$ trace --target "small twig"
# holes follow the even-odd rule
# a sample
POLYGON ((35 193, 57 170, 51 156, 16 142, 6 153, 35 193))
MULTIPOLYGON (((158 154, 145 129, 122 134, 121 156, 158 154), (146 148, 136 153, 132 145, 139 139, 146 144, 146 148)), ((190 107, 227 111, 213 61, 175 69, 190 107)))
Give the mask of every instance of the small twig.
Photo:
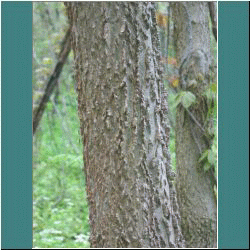
MULTIPOLYGON (((190 122, 190 126, 192 137, 193 137, 196 144, 199 150, 200 154, 202 154, 202 150, 197 138, 196 138, 195 134, 193 130, 193 125, 192 127, 190 122)), ((189 119, 190 121, 190 116, 189 119)))
POLYGON ((212 169, 210 171, 213 179, 212 182, 213 180, 213 185, 216 185, 217 188, 217 179, 215 175, 214 168, 215 170, 215 166, 213 164, 210 169, 212 169))
POLYGON ((200 124, 195 118, 193 114, 186 108, 183 106, 188 113, 189 115, 199 128, 200 128, 203 133, 205 133, 205 130, 204 129, 200 124))
POLYGON ((62 45, 61 51, 59 57, 59 59, 50 78, 48 82, 43 96, 40 101, 38 108, 34 111, 33 118, 33 135, 34 135, 41 119, 47 104, 53 91, 55 87, 64 65, 71 49, 71 44, 70 40, 71 34, 71 26, 70 26, 64 38, 62 45))

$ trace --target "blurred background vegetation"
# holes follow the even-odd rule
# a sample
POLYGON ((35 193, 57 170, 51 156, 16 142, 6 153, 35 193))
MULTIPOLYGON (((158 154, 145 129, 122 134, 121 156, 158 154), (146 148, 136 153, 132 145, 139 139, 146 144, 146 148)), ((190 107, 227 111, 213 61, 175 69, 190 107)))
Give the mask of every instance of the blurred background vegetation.
MULTIPOLYGON (((49 101, 33 140, 33 247, 42 248, 56 247, 58 248, 89 247, 88 238, 89 233, 88 216, 88 208, 85 187, 85 181, 83 170, 82 144, 80 140, 75 83, 73 75, 73 54, 71 52, 60 76, 58 84, 49 101)), ((36 108, 43 93, 48 80, 56 64, 61 47, 61 43, 68 28, 68 22, 64 5, 62 2, 33 2, 33 110, 36 108)))
MULTIPOLYGON (((71 51, 61 74, 57 85, 48 103, 36 133, 33 137, 33 248, 89 248, 89 242, 88 207, 85 188, 85 179, 83 169, 83 148, 80 135, 77 108, 77 94, 75 86, 73 64, 73 55, 71 51)), ((33 2, 33 110, 36 109, 43 94, 49 78, 57 62, 63 39, 68 28, 68 22, 65 8, 63 2, 33 2)), ((174 131, 175 121, 175 111, 178 82, 178 67, 175 57, 173 42, 173 24, 169 14, 169 6, 167 2, 157 3, 157 10, 156 15, 161 43, 162 59, 165 73, 164 80, 165 86, 168 90, 169 108, 169 120, 171 128, 171 134, 169 147, 172 159, 172 166, 175 171, 175 135, 174 131)), ((211 33, 211 46, 214 59, 214 66, 216 65, 217 51, 217 45, 211 33)), ((213 157, 216 164, 217 156, 217 131, 212 146, 213 157)), ((215 132, 217 124, 217 100, 214 109, 215 132)), ((217 87, 210 94, 217 95, 217 87)), ((216 85, 216 74, 211 79, 216 85)))

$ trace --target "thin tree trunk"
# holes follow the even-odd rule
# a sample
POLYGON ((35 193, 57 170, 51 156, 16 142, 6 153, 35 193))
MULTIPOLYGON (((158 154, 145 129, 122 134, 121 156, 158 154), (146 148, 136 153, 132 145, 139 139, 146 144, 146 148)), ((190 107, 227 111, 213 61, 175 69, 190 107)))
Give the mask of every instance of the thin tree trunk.
POLYGON ((66 33, 66 34, 62 43, 62 47, 59 55, 59 59, 51 76, 46 86, 46 88, 43 96, 42 97, 38 106, 35 110, 33 116, 33 136, 35 133, 37 128, 42 117, 47 104, 53 91, 57 85, 58 79, 65 63, 70 52, 71 48, 70 40, 71 32, 71 25, 70 27, 66 33))
POLYGON ((86 181, 89 206, 89 220, 91 228, 90 247, 183 247, 184 243, 179 224, 179 215, 170 163, 170 157, 167 144, 169 137, 169 126, 166 119, 167 105, 167 96, 160 78, 162 73, 159 67, 159 41, 157 35, 154 4, 141 2, 72 2, 66 4, 70 18, 73 23, 73 46, 75 58, 76 76, 78 83, 78 106, 81 128, 84 145, 84 157, 86 181))
POLYGON ((217 2, 208 2, 209 8, 210 16, 212 23, 212 28, 213 34, 215 38, 216 42, 217 40, 217 2))
POLYGON ((177 178, 176 183, 177 191, 177 195, 180 207, 182 231, 185 238, 187 247, 196 248, 201 247, 205 248, 210 247, 216 247, 217 243, 217 201, 214 192, 214 182, 212 168, 207 172, 204 171, 203 163, 199 163, 199 159, 204 151, 210 148, 212 137, 210 138, 207 133, 209 126, 213 128, 213 117, 208 113, 209 109, 209 105, 204 93, 210 82, 209 69, 211 63, 210 52, 209 12, 207 2, 176 2, 172 4, 175 27, 175 38, 177 57, 180 67, 180 86, 182 90, 192 92, 196 97, 196 102, 187 111, 181 104, 177 107, 176 128, 176 158, 177 178))

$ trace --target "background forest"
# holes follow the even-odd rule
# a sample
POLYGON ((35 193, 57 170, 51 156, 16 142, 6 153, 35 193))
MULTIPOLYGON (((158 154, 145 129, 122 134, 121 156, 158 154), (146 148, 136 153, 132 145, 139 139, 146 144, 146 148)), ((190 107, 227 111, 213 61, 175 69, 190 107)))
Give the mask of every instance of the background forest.
MULTIPOLYGON (((33 248, 47 248, 51 247, 62 248, 85 248, 89 247, 88 207, 85 188, 85 179, 83 171, 84 163, 82 153, 83 149, 79 129, 79 121, 77 111, 77 103, 76 82, 74 78, 73 55, 71 51, 64 66, 60 77, 47 105, 36 132, 33 137, 33 248)), ((35 112, 44 93, 45 88, 56 64, 60 53, 63 39, 68 28, 68 20, 64 4, 60 2, 33 2, 33 111, 35 112)), ((165 86, 168 90, 169 120, 171 128, 171 134, 169 146, 173 170, 175 170, 176 163, 175 148, 175 109, 180 100, 187 102, 192 102, 192 97, 179 95, 177 91, 179 82, 178 75, 178 66, 176 61, 173 40, 173 22, 171 18, 169 3, 158 3, 156 15, 161 43, 162 61, 165 73, 164 82, 165 86)), ((214 113, 214 127, 215 133, 214 142, 210 150, 204 152, 202 160, 206 159, 205 168, 209 169, 212 165, 217 167, 217 98, 215 98, 214 113)), ((206 94, 212 97, 217 97, 217 89, 216 74, 213 74, 211 88, 206 94)), ((217 55, 217 45, 211 30, 211 47, 215 68, 217 55)))

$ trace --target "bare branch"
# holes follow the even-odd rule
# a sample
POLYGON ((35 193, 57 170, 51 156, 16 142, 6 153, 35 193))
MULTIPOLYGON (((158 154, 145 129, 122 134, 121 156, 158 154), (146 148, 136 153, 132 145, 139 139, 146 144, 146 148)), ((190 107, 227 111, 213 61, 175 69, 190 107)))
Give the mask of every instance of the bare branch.
POLYGON ((47 104, 54 89, 56 85, 61 72, 71 49, 71 44, 70 40, 71 34, 71 25, 66 33, 66 34, 62 43, 62 47, 59 55, 59 59, 57 63, 51 76, 50 77, 48 82, 43 96, 40 101, 38 108, 34 111, 33 118, 33 135, 34 135, 41 119, 47 104))

